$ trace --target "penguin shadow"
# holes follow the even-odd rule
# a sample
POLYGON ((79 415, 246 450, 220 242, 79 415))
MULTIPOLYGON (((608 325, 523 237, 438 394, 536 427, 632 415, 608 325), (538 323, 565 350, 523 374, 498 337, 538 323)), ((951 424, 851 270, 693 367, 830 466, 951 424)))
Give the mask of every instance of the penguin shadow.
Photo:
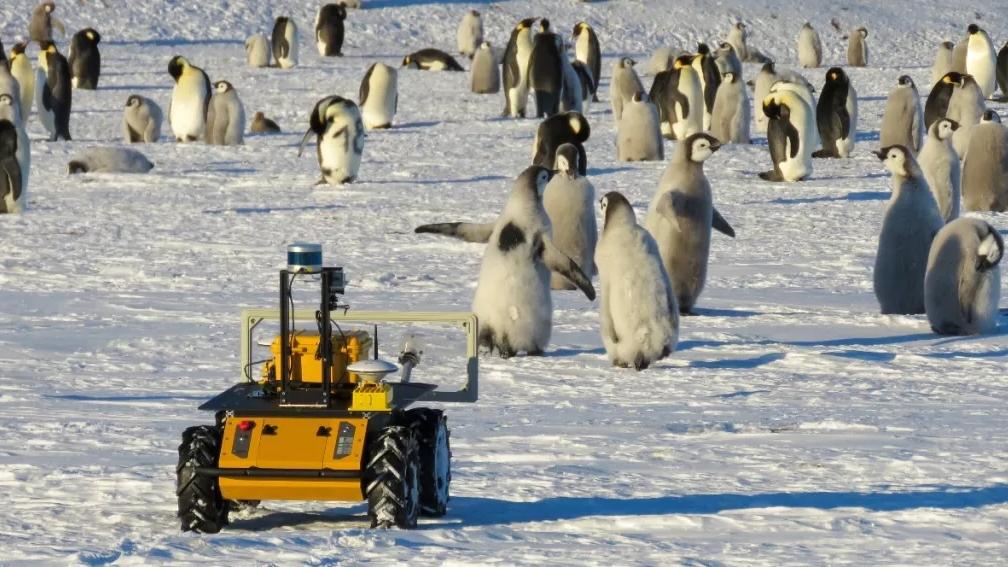
MULTIPOLYGON (((396 124, 393 127, 388 129, 377 131, 381 133, 389 133, 394 134, 398 131, 432 127, 444 123, 444 121, 420 121, 416 122, 396 124)), ((370 131, 368 135, 373 135, 376 131, 370 131)))
POLYGON ((217 209, 206 209, 202 211, 203 214, 216 215, 231 213, 242 215, 263 214, 270 214, 276 212, 296 212, 319 211, 325 211, 345 209, 346 205, 334 204, 327 205, 309 205, 294 207, 240 207, 217 209))
POLYGON ((788 198, 778 198, 768 201, 769 204, 789 205, 806 204, 826 202, 832 202, 849 201, 851 202, 885 200, 889 199, 891 193, 883 191, 859 191, 855 192, 850 192, 843 196, 828 197, 788 198))
POLYGON ((486 175, 460 179, 427 179, 423 180, 417 179, 399 179, 395 178, 383 180, 369 180, 368 183, 379 185, 387 184, 390 185, 400 185, 404 184, 411 185, 433 185, 463 183, 477 183, 487 181, 502 181, 510 178, 500 175, 486 175))
POLYGON ((727 309, 707 308, 693 308, 693 315, 698 316, 720 317, 739 318, 745 318, 762 315, 763 313, 755 311, 727 309))
POLYGON ((432 4, 491 4, 499 0, 369 0, 366 5, 367 9, 371 10, 379 8, 411 6, 418 6, 432 4))
POLYGON ((871 142, 873 141, 878 142, 880 139, 880 131, 875 130, 873 131, 860 131, 856 133, 856 142, 871 142))
POLYGON ((716 369, 754 369, 774 362, 785 358, 786 354, 781 352, 767 353, 749 358, 729 359, 707 360, 693 360, 689 361, 689 368, 716 369))
POLYGON ((544 352, 542 356, 548 358, 571 357, 588 354, 595 355, 606 355, 605 349, 601 347, 580 349, 571 347, 561 347, 553 350, 544 352))
POLYGON ((97 90, 102 91, 157 91, 166 90, 163 86, 151 85, 103 85, 97 90))

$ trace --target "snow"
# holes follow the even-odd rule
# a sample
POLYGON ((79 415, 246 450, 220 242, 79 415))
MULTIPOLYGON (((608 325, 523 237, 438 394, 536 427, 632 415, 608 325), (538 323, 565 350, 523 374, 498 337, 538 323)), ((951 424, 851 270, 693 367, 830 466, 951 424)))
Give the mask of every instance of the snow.
MULTIPOLYGON (((1008 377, 1008 320, 991 336, 954 338, 932 335, 924 316, 879 315, 870 274, 889 182, 874 155, 886 93, 907 72, 925 93, 936 43, 960 38, 968 22, 979 21, 999 45, 1008 35, 1008 16, 984 2, 857 2, 840 8, 828 0, 780 1, 445 2, 376 0, 349 14, 345 58, 323 61, 308 41, 315 6, 300 2, 98 0, 57 5, 69 33, 91 24, 103 35, 100 91, 74 91, 73 143, 49 143, 34 116, 29 125, 33 155, 27 214, 0 217, 0 471, 2 563, 143 564, 509 564, 979 564, 1008 556, 1008 377), (754 173, 770 168, 765 138, 750 147, 726 146, 706 163, 718 208, 739 234, 735 240, 714 234, 709 280, 696 317, 683 318, 679 351, 644 373, 610 368, 601 347, 596 308, 577 292, 557 292, 553 343, 544 358, 481 358, 479 403, 445 405, 452 430, 453 495, 446 518, 422 520, 416 531, 367 529, 364 504, 266 502, 215 536, 180 533, 175 515, 174 468, 182 429, 213 419, 195 407, 237 380, 239 308, 273 306, 287 242, 321 241, 327 261, 347 268, 347 301, 356 309, 465 310, 472 299, 483 247, 411 232, 422 222, 494 219, 515 177, 529 162, 536 120, 501 120, 502 97, 468 93, 468 74, 401 71, 399 112, 394 129, 368 134, 358 183, 339 189, 312 186, 319 175, 313 152, 295 157, 313 102, 332 93, 354 98, 365 69, 378 59, 396 67, 404 54, 433 45, 452 52, 457 21, 471 5, 482 11, 489 39, 499 47, 518 18, 547 15, 565 33, 581 18, 596 26, 605 52, 602 103, 592 106, 589 175, 599 193, 619 189, 642 216, 665 164, 617 162, 607 87, 613 61, 624 54, 643 62, 661 44, 691 49, 697 40, 719 41, 737 18, 750 24, 750 44, 794 67, 794 38, 806 17, 821 31, 827 65, 842 63, 846 45, 828 23, 835 16, 845 28, 869 27, 870 68, 848 70, 861 98, 858 142, 852 160, 816 160, 813 179, 796 185, 765 184, 754 173), (81 148, 118 142, 122 108, 130 92, 152 97, 166 109, 171 86, 166 63, 176 53, 235 85, 249 114, 263 110, 286 131, 280 136, 249 136, 242 148, 168 143, 137 145, 157 166, 149 175, 67 176, 66 163, 81 148), (301 30, 301 64, 293 70, 245 68, 242 41, 282 13, 294 16, 301 30)), ((459 334, 431 328, 414 380, 462 381, 459 334)), ((0 34, 7 48, 26 31, 32 0, 11 0, 0 6, 0 34)), ((980 214, 1004 232, 1008 214, 980 214)), ((819 87, 825 69, 801 72, 819 87)))

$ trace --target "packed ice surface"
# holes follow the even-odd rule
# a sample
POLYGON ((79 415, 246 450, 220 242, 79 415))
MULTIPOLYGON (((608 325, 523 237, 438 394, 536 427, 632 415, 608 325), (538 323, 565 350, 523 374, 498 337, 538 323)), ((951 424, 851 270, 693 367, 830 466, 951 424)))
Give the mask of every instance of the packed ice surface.
MULTIPOLYGON (((900 74, 909 73, 926 97, 935 45, 962 37, 967 23, 980 22, 999 47, 1008 37, 1008 15, 989 2, 663 1, 444 2, 375 0, 348 14, 345 57, 322 60, 311 43, 315 2, 63 0, 55 12, 70 33, 90 25, 103 34, 100 90, 74 92, 73 143, 48 143, 36 117, 29 123, 33 155, 27 214, 0 217, 0 563, 235 564, 652 564, 993 564, 1008 556, 1008 319, 993 336, 953 338, 932 335, 924 316, 881 316, 872 292, 871 273, 889 179, 873 154, 886 95, 900 74), (769 184, 755 176, 770 167, 765 138, 720 150, 706 165, 718 207, 739 236, 714 235, 709 280, 696 316, 683 318, 679 351, 643 373, 610 368, 598 337, 597 308, 577 292, 557 292, 553 341, 544 358, 482 359, 479 403, 448 406, 454 470, 449 514, 410 531, 370 531, 363 504, 266 502, 215 536, 182 534, 175 517, 174 468, 182 429, 213 419, 195 407, 238 380, 238 311, 245 306, 273 307, 286 244, 299 239, 323 243, 327 262, 345 266, 350 281, 346 299, 356 309, 468 310, 480 264, 482 246, 411 232, 422 222, 494 219, 518 173, 529 163, 536 121, 502 119, 503 97, 469 94, 467 73, 401 72, 397 127, 368 134, 359 182, 342 188, 314 187, 319 174, 312 150, 295 157, 313 102, 330 93, 356 98, 360 78, 374 60, 397 66, 406 53, 432 45, 453 53, 457 22, 470 6, 482 11, 489 40, 500 47, 520 17, 548 17, 564 34, 583 18, 597 29, 604 53, 601 102, 590 107, 589 174, 598 192, 625 192, 642 218, 664 163, 617 163, 607 85, 615 57, 629 55, 642 64, 658 46, 693 49, 697 41, 721 42, 734 20, 749 24, 751 44, 787 66, 796 66, 795 37, 806 18, 822 33, 826 66, 845 63, 846 43, 829 23, 869 29, 870 67, 848 70, 861 98, 858 142, 852 160, 816 160, 813 179, 799 184, 769 184), (118 141, 123 106, 130 92, 149 96, 167 108, 171 84, 166 62, 176 53, 235 85, 249 114, 262 110, 285 130, 278 136, 249 136, 241 148, 168 142, 138 146, 157 166, 149 175, 67 176, 67 162, 78 149, 118 141), (301 64, 291 71, 245 68, 243 42, 252 32, 268 32, 281 13, 293 16, 301 31, 301 64)), ((426 356, 414 379, 462 380, 461 366, 451 366, 460 336, 430 331, 426 356)), ((26 30, 32 0, 9 0, 0 5, 0 36, 8 49, 26 30)), ((982 214, 1004 232, 1008 214, 982 214)), ((802 71, 818 88, 826 68, 802 71)))

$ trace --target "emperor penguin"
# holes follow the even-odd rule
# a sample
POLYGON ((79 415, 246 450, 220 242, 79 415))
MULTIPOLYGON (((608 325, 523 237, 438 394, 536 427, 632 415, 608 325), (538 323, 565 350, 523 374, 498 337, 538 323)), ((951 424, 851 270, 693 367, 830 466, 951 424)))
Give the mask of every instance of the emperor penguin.
POLYGON ((213 145, 242 145, 244 141, 244 133, 246 121, 246 116, 243 103, 233 85, 227 81, 217 81, 213 86, 214 91, 208 106, 206 126, 206 143, 213 145))
POLYGON ((724 73, 718 90, 713 109, 710 132, 715 137, 723 144, 733 143, 738 144, 747 144, 751 143, 750 134, 750 104, 746 87, 739 76, 732 72, 724 73))
POLYGON ((948 73, 953 71, 953 52, 954 44, 950 41, 944 41, 939 44, 931 70, 931 85, 937 83, 948 73))
POLYGON ((989 98, 997 88, 996 77, 997 57, 994 46, 986 31, 975 24, 969 24, 968 29, 968 37, 966 61, 966 73, 972 76, 980 88, 983 98, 989 98))
POLYGON ((33 9, 29 27, 29 40, 35 42, 53 41, 52 31, 54 26, 62 30, 62 25, 51 15, 55 9, 55 3, 50 0, 45 0, 39 4, 33 9))
POLYGON ((20 197, 11 197, 12 201, 8 203, 8 212, 13 212, 15 202, 19 203, 17 209, 22 211, 27 202, 26 195, 30 172, 31 157, 30 140, 26 131, 23 118, 13 96, 6 94, 0 94, 0 119, 8 122, 14 126, 16 137, 16 145, 12 154, 19 168, 20 190, 20 197))
POLYGON ((363 152, 365 132, 359 108, 353 101, 335 95, 324 98, 317 102, 310 116, 309 127, 304 136, 299 147, 299 158, 304 144, 313 132, 316 136, 317 157, 322 176, 318 184, 340 185, 354 181, 357 176, 363 152))
POLYGON ((425 48, 405 56, 402 62, 402 67, 422 70, 435 71, 453 71, 460 72, 465 70, 452 56, 445 52, 434 48, 425 48))
POLYGON ((250 132, 254 134, 268 134, 281 133, 281 129, 275 121, 266 117, 263 112, 259 111, 254 114, 250 128, 250 132))
POLYGON ((26 181, 22 179, 21 173, 22 169, 18 162, 17 157, 19 142, 19 138, 16 125, 7 119, 0 119, 0 214, 11 213, 19 213, 24 209, 26 181))
POLYGON ((947 116, 949 105, 954 89, 964 83, 964 75, 953 71, 943 75, 941 79, 934 84, 926 100, 924 115, 925 128, 929 128, 936 121, 947 116))
POLYGON ((715 63, 718 71, 723 75, 724 73, 731 72, 737 77, 741 79, 743 76, 743 68, 742 63, 731 45, 724 41, 715 53, 715 63))
POLYGON ((614 120, 618 123, 621 118, 624 104, 631 99, 635 93, 642 92, 644 89, 639 77, 634 69, 635 61, 628 57, 622 57, 614 63, 610 91, 611 104, 614 120))
POLYGON ((319 53, 322 57, 342 56, 342 48, 344 41, 345 31, 344 22, 347 17, 346 6, 331 3, 320 7, 316 15, 315 26, 315 34, 316 46, 319 53))
POLYGON ((207 112, 213 88, 209 78, 204 70, 191 64, 187 59, 181 56, 174 56, 169 63, 168 70, 175 83, 172 93, 169 110, 169 123, 177 142, 191 142, 200 139, 205 131, 207 112))
POLYGON ((874 291, 879 302, 882 314, 917 314, 925 312, 924 295, 924 279, 929 250, 934 237, 944 224, 935 201, 928 187, 921 170, 909 149, 902 146, 891 146, 881 150, 876 154, 892 175, 891 182, 892 193, 884 215, 873 272, 874 291))
POLYGON ((962 165, 962 185, 961 189, 964 208, 969 211, 985 211, 1002 212, 1008 210, 1008 129, 1002 124, 995 122, 987 122, 973 127, 968 146, 962 165))
MULTIPOLYGON (((594 209, 595 199, 595 190, 590 181, 578 173, 578 152, 576 147, 571 144, 563 144, 557 150, 555 161, 555 173, 546 186, 543 193, 543 205, 552 226, 552 241, 558 250, 575 261, 589 280, 596 274, 594 258, 598 233, 594 209)), ((576 285, 557 272, 553 272, 551 279, 551 288, 557 290, 574 290, 576 285)))
POLYGON ((462 19, 459 24, 457 31, 457 44, 459 53, 472 59, 479 47, 484 42, 484 31, 482 18, 480 12, 476 10, 470 9, 464 14, 462 19))
POLYGON ((593 102, 598 102, 597 94, 601 73, 601 54, 599 41, 595 31, 586 21, 580 21, 574 27, 572 36, 575 50, 575 59, 583 64, 591 72, 592 82, 591 94, 593 102))
POLYGON ((608 192, 600 201, 603 220, 603 230, 594 259, 598 266, 601 290, 600 313, 601 335, 609 360, 617 367, 633 366, 638 371, 671 354, 677 346, 679 331, 679 309, 671 281, 662 261, 658 245, 650 233, 637 224, 633 207, 620 192, 608 192))
POLYGON ((29 58, 25 52, 27 44, 23 42, 18 42, 11 49, 9 62, 11 75, 16 79, 20 87, 20 98, 21 114, 22 120, 26 121, 29 115, 34 99, 34 95, 36 84, 36 76, 29 58))
POLYGON ((645 222, 647 229, 657 242, 662 260, 671 282, 681 312, 690 314, 705 284, 709 254, 712 227, 731 237, 735 236, 734 230, 714 207, 710 184, 703 170, 703 164, 721 145, 712 135, 697 132, 678 143, 650 204, 645 222))
POLYGON ((558 272, 578 287, 590 301, 595 299, 595 291, 589 279, 575 261, 565 255, 554 245, 550 236, 550 221, 544 209, 541 196, 551 176, 549 169, 534 165, 525 169, 518 177, 501 214, 493 224, 446 223, 418 226, 414 232, 448 235, 472 242, 487 242, 472 307, 480 322, 479 343, 506 358, 524 352, 528 355, 541 355, 548 345, 552 328, 552 299, 550 289, 550 270, 558 272))
POLYGON ((691 65, 696 72, 700 82, 701 90, 703 94, 703 131, 709 131, 711 127, 711 116, 721 79, 721 73, 708 45, 704 43, 699 43, 696 55, 692 58, 691 65))
POLYGON ((821 146, 821 144, 816 117, 816 110, 818 106, 812 85, 802 76, 796 72, 785 69, 778 73, 779 80, 770 87, 770 94, 781 91, 790 91, 801 97, 812 111, 811 115, 813 136, 810 138, 809 149, 813 151, 821 146))
POLYGON ((911 77, 907 75, 901 75, 898 80, 897 86, 889 93, 886 104, 880 129, 880 144, 884 147, 895 145, 902 145, 915 152, 920 151, 925 135, 923 111, 917 89, 911 77))
POLYGON ((791 90, 778 90, 769 94, 762 102, 763 113, 768 117, 767 140, 774 169, 759 174, 760 178, 769 181, 781 181, 792 182, 804 180, 812 173, 812 150, 810 144, 814 138, 815 123, 812 110, 803 98, 791 90))
MULTIPOLYGON (((996 67, 996 77, 998 86, 1001 92, 1001 96, 997 98, 997 102, 1008 102, 1008 40, 997 54, 996 67)), ((12 71, 13 69, 13 59, 12 61, 12 71)))
POLYGON ((124 111, 123 124, 124 142, 129 143, 154 143, 160 139, 163 120, 163 111, 157 103, 150 99, 136 94, 131 94, 127 99, 124 111))
MULTIPOLYGON (((781 79, 776 72, 774 63, 770 62, 763 65, 760 71, 752 82, 754 91, 753 99, 758 105, 762 102, 770 92, 771 87, 781 79)), ((768 117, 762 112, 758 108, 755 112, 755 122, 757 131, 763 133, 767 132, 768 117)))
MULTIPOLYGON (((590 107, 592 101, 598 99, 592 93, 594 81, 591 73, 586 64, 578 60, 574 60, 567 68, 565 65, 565 85, 571 80, 568 76, 568 68, 573 70, 580 88, 581 102, 581 108, 580 112, 587 113, 590 107)), ((573 88, 570 93, 565 92, 565 99, 569 97, 573 97, 573 88)), ((562 109, 564 108, 564 104, 562 104, 562 109)))
POLYGON ((39 69, 43 73, 45 78, 42 84, 36 84, 36 97, 37 107, 41 121, 50 134, 50 141, 63 140, 67 141, 71 140, 69 129, 69 121, 72 103, 71 81, 69 64, 64 56, 59 53, 54 43, 50 42, 40 42, 39 69))
POLYGON ((0 62, 0 94, 5 94, 9 96, 17 110, 19 116, 18 121, 18 125, 24 125, 26 117, 26 108, 30 109, 31 101, 24 102, 21 96, 21 85, 8 68, 6 62, 0 62))
POLYGON ((504 116, 525 118, 528 100, 528 71, 529 61, 533 47, 532 34, 532 25, 537 19, 527 18, 518 22, 512 31, 503 58, 502 69, 505 103, 504 116))
POLYGON ((935 237, 930 249, 924 283, 924 298, 927 317, 933 331, 943 335, 974 335, 994 332, 997 328, 1001 281, 999 264, 1004 254, 1004 242, 998 230, 982 219, 974 218, 960 218, 944 226, 935 237))
POLYGON ((376 62, 369 67, 361 83, 359 90, 359 98, 363 124, 369 130, 390 128, 397 110, 398 102, 397 70, 381 62, 376 62))
POLYGON ((299 46, 297 25, 292 18, 281 16, 276 18, 272 32, 271 38, 272 52, 273 58, 281 69, 289 69, 295 67, 298 63, 298 52, 299 46))
POLYGON ((68 174, 93 173, 134 173, 141 174, 149 172, 155 166, 141 153, 131 148, 105 147, 94 147, 86 150, 74 156, 68 165, 68 174))
POLYGON ((849 157, 854 147, 856 139, 858 108, 856 91, 842 68, 834 67, 827 72, 825 83, 820 95, 816 109, 816 121, 823 149, 813 152, 813 157, 826 158, 844 158, 849 157))
MULTIPOLYGON (((559 111, 574 111, 586 113, 586 104, 590 104, 591 99, 590 90, 592 82, 589 70, 579 61, 571 62, 565 52, 561 47, 560 56, 562 75, 562 82, 561 97, 559 111)), ((560 42, 562 46, 562 38, 560 42)))
POLYGON ((809 22, 805 22, 799 32, 797 40, 797 47, 799 64, 804 68, 816 68, 820 66, 822 62, 822 46, 820 37, 818 32, 809 22))
POLYGON ((691 65, 693 55, 685 55, 677 58, 673 64, 673 68, 656 76, 650 95, 659 108, 663 122, 662 133, 676 140, 682 140, 695 133, 703 132, 704 99, 698 75, 691 65))
POLYGON ((583 143, 590 137, 590 127, 586 118, 574 110, 554 115, 542 121, 537 130, 533 146, 533 164, 542 166, 554 170, 556 153, 560 146, 566 143, 574 145, 578 152, 577 166, 580 174, 585 176, 587 169, 587 158, 583 143))
POLYGON ((540 22, 540 31, 535 38, 529 63, 528 78, 529 86, 534 92, 536 107, 536 117, 549 117, 559 112, 564 77, 563 68, 563 61, 566 57, 562 45, 562 41, 559 36, 551 31, 549 20, 543 19, 540 22))
POLYGON ((961 196, 961 166, 959 158, 952 145, 952 137, 959 124, 945 117, 934 122, 929 129, 924 143, 917 157, 917 161, 923 172, 925 180, 935 199, 944 222, 949 222, 959 216, 961 196))
POLYGON ((77 32, 72 38, 70 48, 69 59, 72 75, 72 87, 87 90, 97 90, 101 66, 101 58, 98 46, 101 40, 100 34, 92 28, 87 28, 77 32))
POLYGON ((268 67, 270 64, 270 47, 269 43, 264 35, 260 33, 252 34, 245 42, 246 60, 248 67, 257 68, 268 67))
POLYGON ((756 63, 763 64, 771 60, 757 50, 748 46, 748 28, 742 22, 738 22, 730 29, 725 43, 731 44, 739 58, 744 62, 756 63))
POLYGON ((847 52, 848 65, 854 67, 864 67, 868 64, 867 29, 863 27, 860 27, 849 34, 849 40, 847 52))
POLYGON ((627 102, 623 110, 623 118, 617 125, 617 160, 622 161, 658 161, 664 159, 664 141, 661 134, 659 114, 657 109, 645 93, 641 92, 635 94, 631 101, 627 102))
POLYGON ((974 126, 980 123, 986 108, 982 92, 973 77, 969 75, 962 75, 959 83, 952 90, 945 116, 956 121, 960 126, 953 135, 953 145, 961 159, 965 156, 970 141, 971 131, 974 126))
POLYGON ((500 88, 500 72, 498 68, 494 53, 490 43, 484 41, 476 51, 473 57, 471 69, 471 92, 478 94, 491 94, 499 92, 500 88))

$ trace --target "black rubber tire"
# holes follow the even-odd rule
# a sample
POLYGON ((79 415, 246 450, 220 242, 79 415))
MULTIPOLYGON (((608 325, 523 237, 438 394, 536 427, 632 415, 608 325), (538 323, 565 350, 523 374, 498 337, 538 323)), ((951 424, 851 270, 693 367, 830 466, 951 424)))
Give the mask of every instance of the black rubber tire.
POLYGON ((450 435, 447 425, 447 420, 442 410, 427 408, 416 408, 406 412, 406 419, 414 430, 419 443, 420 477, 420 492, 421 514, 430 517, 441 517, 447 513, 447 504, 450 498, 451 466, 450 435))
POLYGON ((369 445, 365 469, 366 478, 365 491, 368 501, 368 511, 372 528, 389 528, 393 526, 406 529, 416 528, 420 505, 419 464, 417 440, 411 428, 397 425, 385 427, 369 445))
POLYGON ((217 477, 200 475, 195 472, 195 467, 217 467, 222 435, 219 427, 209 426, 195 426, 184 430, 178 458, 176 492, 178 503, 178 517, 180 518, 182 531, 192 531, 204 533, 218 533, 228 522, 228 503, 222 498, 217 477))

